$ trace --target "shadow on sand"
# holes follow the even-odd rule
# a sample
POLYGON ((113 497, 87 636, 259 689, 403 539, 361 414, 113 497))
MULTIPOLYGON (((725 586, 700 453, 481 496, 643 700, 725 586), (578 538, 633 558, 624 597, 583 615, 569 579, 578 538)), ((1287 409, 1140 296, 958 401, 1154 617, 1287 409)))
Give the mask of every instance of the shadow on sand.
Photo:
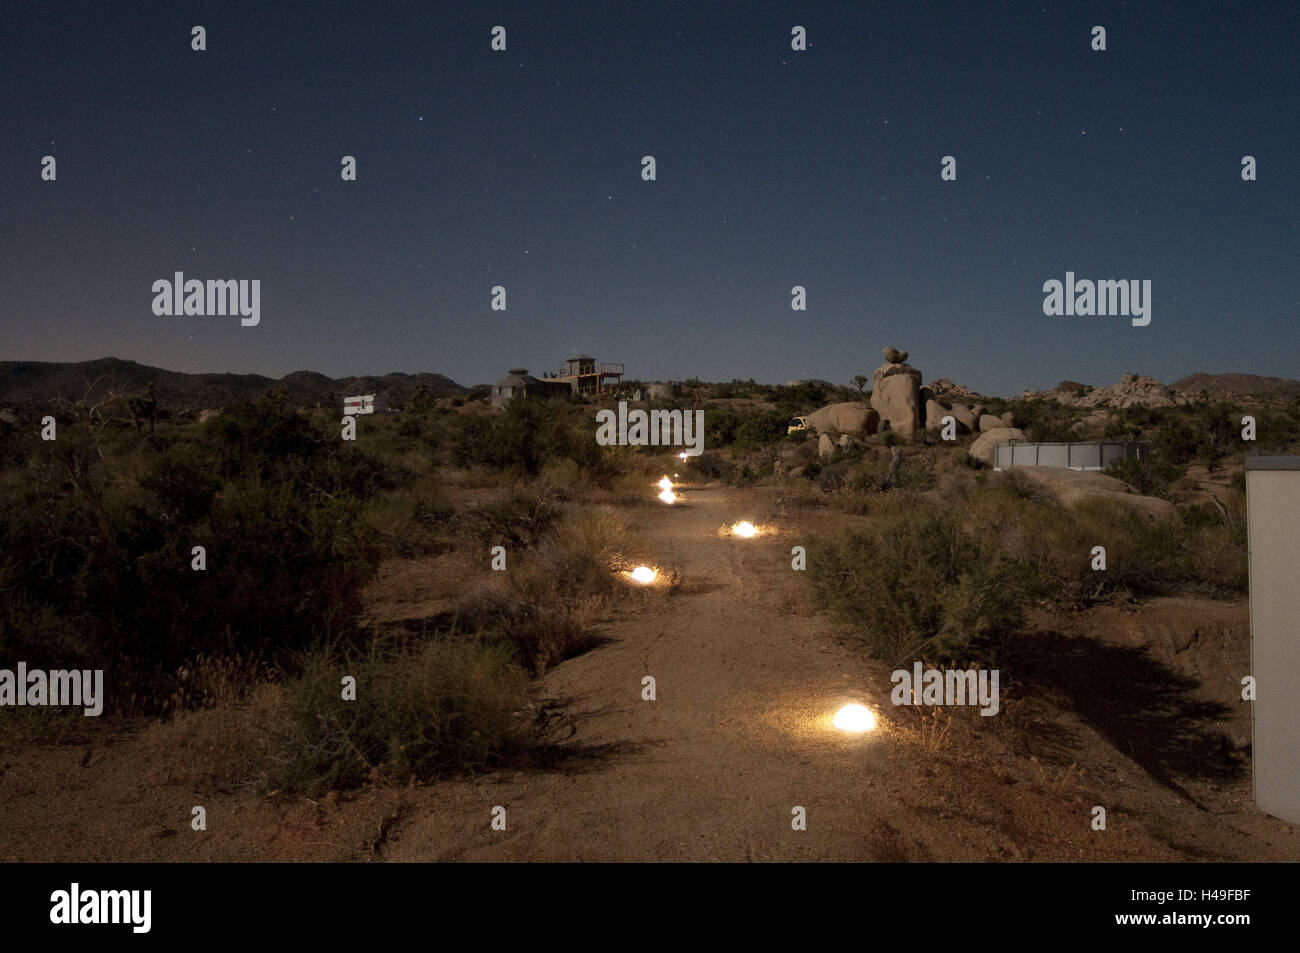
POLYGON ((1245 771, 1245 757, 1220 728, 1231 712, 1229 706, 1195 697, 1198 683, 1161 665, 1142 650, 1102 643, 1090 638, 1064 636, 1055 632, 1040 632, 1017 643, 1003 670, 1004 683, 1021 697, 1054 696, 1066 700, 1081 720, 1107 739, 1111 745, 1145 769, 1158 782, 1199 804, 1178 782, 1196 780, 1220 783, 1236 780, 1245 771))

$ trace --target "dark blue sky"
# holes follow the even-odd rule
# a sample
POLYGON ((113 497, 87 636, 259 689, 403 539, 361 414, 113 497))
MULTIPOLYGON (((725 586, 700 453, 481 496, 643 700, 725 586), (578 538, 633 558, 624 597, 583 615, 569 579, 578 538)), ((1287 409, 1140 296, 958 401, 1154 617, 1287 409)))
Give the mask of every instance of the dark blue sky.
POLYGON ((6 18, 0 68, 0 359, 80 360, 111 355, 183 371, 373 373, 434 370, 464 383, 489 382, 514 366, 553 371, 575 349, 625 364, 630 376, 848 380, 877 366, 885 343, 908 349, 928 380, 944 375, 991 394, 1051 386, 1064 377, 1103 385, 1132 370, 1171 380, 1196 370, 1300 377, 1297 87, 1300 4, 1288 3, 530 3, 289 4, 33 5, 6 18), (1123 317, 1044 317, 1042 283, 1070 270, 1080 277, 1151 279, 1152 324, 1138 329, 1123 317), (236 318, 153 316, 151 284, 180 270, 188 277, 261 279, 261 325, 245 329, 236 318), (790 51, 790 27, 807 27, 809 51, 790 51), (340 181, 342 155, 358 157, 358 181, 340 181), (490 288, 507 287, 509 311, 490 311, 490 288), (488 49, 493 25, 507 27, 508 52, 488 49), (1092 25, 1107 27, 1108 52, 1090 51, 1092 25), (40 158, 57 157, 58 182, 40 181, 40 158), (790 311, 792 285, 808 288, 808 311, 790 311), (640 158, 655 155, 659 181, 641 182, 640 158), (192 25, 206 26, 208 52, 190 51, 192 25), (1259 181, 1241 181, 1240 158, 1257 157, 1259 181), (958 181, 940 181, 940 158, 956 156, 958 181))

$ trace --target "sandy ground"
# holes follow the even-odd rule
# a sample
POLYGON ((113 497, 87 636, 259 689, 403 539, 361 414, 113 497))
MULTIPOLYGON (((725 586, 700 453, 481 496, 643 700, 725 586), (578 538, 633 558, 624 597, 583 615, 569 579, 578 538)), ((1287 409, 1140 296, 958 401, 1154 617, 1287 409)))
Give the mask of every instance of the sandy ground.
POLYGON ((301 796, 265 796, 201 767, 232 755, 213 740, 215 712, 202 712, 169 725, 102 733, 88 746, 0 751, 0 860, 598 860, 849 861, 1300 860, 1300 836, 1250 803, 1249 708, 1235 696, 1249 660, 1246 604, 1173 599, 1044 619, 1003 670, 1001 714, 989 719, 963 708, 949 721, 890 704, 889 669, 869 659, 848 633, 810 610, 789 552, 805 532, 829 532, 838 517, 811 509, 785 513, 762 491, 707 487, 687 490, 682 504, 637 513, 664 566, 681 574, 677 590, 632 595, 606 628, 604 644, 551 670, 536 686, 571 754, 555 766, 405 788, 374 787, 313 802, 301 796), (877 732, 853 737, 830 729, 830 715, 849 700, 865 703, 881 715, 877 732), (775 530, 751 541, 718 534, 723 524, 745 517, 775 530), (207 808, 208 831, 190 830, 191 806, 207 808), (643 677, 656 679, 657 700, 642 700, 643 677), (1106 830, 1092 830, 1094 806, 1107 809, 1106 830), (506 830, 489 826, 496 806, 506 810, 506 830), (791 827, 796 807, 806 812, 806 831, 791 827))

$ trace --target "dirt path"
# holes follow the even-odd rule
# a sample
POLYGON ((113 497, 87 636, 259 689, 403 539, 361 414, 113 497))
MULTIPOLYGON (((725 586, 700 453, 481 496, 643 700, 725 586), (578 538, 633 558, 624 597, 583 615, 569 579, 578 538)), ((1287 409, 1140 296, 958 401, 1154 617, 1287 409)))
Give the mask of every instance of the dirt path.
MULTIPOLYGON (((683 503, 654 512, 654 520, 643 522, 663 564, 677 570, 684 580, 681 591, 610 627, 608 643, 559 667, 543 680, 542 693, 571 700, 577 743, 614 752, 588 769, 444 787, 461 808, 477 807, 466 841, 438 849, 438 857, 474 858, 755 860, 862 856, 861 832, 872 828, 870 803, 889 771, 888 743, 850 739, 818 722, 846 700, 867 700, 860 689, 870 682, 861 658, 835 644, 818 619, 789 616, 780 603, 792 577, 789 537, 732 538, 716 535, 723 523, 742 518, 760 519, 734 491, 688 490, 683 503), (494 803, 507 807, 509 831, 485 838, 478 829, 494 803), (792 831, 792 808, 802 805, 809 815, 808 831, 792 831), (656 679, 656 701, 642 700, 642 678, 656 679)), ((414 819, 388 856, 414 859, 439 841, 440 817, 414 819)))
POLYGON ((790 548, 802 540, 786 531, 745 541, 716 533, 733 519, 767 520, 758 495, 749 491, 709 487, 687 491, 684 505, 658 510, 646 528, 668 564, 683 574, 682 592, 612 626, 609 643, 556 669, 543 680, 543 693, 570 700, 578 744, 614 751, 585 770, 516 775, 433 787, 437 808, 416 812, 385 856, 392 859, 559 860, 830 860, 1163 859, 1209 857, 1297 856, 1295 835, 1249 806, 1249 774, 1230 787, 1224 816, 1214 816, 1156 784, 1140 766, 1114 750, 1072 712, 1051 711, 1050 732, 1065 750, 1065 757, 1017 755, 1020 728, 973 716, 954 721, 943 740, 927 745, 915 710, 902 711, 889 704, 889 670, 837 636, 824 617, 800 610, 804 586, 790 565, 790 548), (849 700, 866 703, 883 716, 880 731, 862 737, 832 730, 829 716, 849 700), (487 820, 492 805, 507 807, 508 830, 490 832, 487 820), (1091 830, 1091 808, 1100 803, 1111 811, 1107 832, 1091 830), (656 678, 657 701, 641 699, 642 677, 656 678), (792 809, 806 809, 807 830, 792 830, 792 809))
MULTIPOLYGON (((1042 698, 1004 697, 1002 716, 983 719, 967 708, 930 742, 916 710, 893 708, 889 672, 807 607, 803 581, 791 568, 792 525, 829 530, 833 519, 805 511, 787 521, 768 510, 770 497, 751 489, 689 488, 682 504, 637 514, 660 563, 682 574, 679 591, 631 601, 605 632, 609 641, 551 671, 539 684, 539 696, 564 701, 576 754, 552 769, 498 772, 475 779, 401 789, 373 788, 321 802, 257 796, 250 788, 211 788, 187 772, 177 729, 126 736, 84 757, 80 749, 52 748, 7 754, 0 778, 0 859, 325 860, 683 860, 770 861, 1299 859, 1300 836, 1250 805, 1249 770, 1206 783, 1159 783, 1143 766, 1144 754, 1122 735, 1131 725, 1069 697, 1068 686, 1042 698), (852 737, 829 728, 830 714, 849 700, 868 704, 882 716, 879 731, 852 737), (736 518, 767 523, 775 518, 777 532, 747 541, 717 534, 736 518), (188 830, 191 804, 206 805, 210 830, 199 835, 188 830), (1092 830, 1092 808, 1107 807, 1107 830, 1092 830), (657 700, 642 700, 642 678, 656 679, 657 700), (506 808, 506 830, 489 827, 495 806, 506 808), (791 828, 794 807, 806 809, 806 831, 791 828)), ((1130 643, 1153 627, 1140 617, 1124 624, 1130 643)))

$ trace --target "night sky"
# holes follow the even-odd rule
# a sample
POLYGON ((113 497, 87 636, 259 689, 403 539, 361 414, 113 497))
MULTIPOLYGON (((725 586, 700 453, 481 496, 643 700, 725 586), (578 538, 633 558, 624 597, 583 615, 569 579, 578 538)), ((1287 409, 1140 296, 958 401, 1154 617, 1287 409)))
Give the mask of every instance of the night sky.
POLYGON ((491 382, 515 365, 549 373, 575 350, 623 363, 631 377, 847 381, 880 365, 882 345, 905 347, 927 382, 943 375, 987 393, 1009 394, 1070 379, 1108 385, 1130 370, 1170 381, 1197 370, 1300 377, 1300 260, 1299 3, 541 3, 300 4, 25 4, 9 9, 0 41, 0 359, 71 361, 114 356, 181 371, 370 373, 433 371, 467 384, 491 382), (1045 317, 1043 283, 1070 270, 1079 277, 1152 280, 1152 323, 1134 328, 1126 317, 1045 317), (261 325, 241 328, 238 317, 155 317, 151 284, 178 271, 199 279, 261 279, 261 325), (491 286, 506 286, 508 311, 490 310, 491 286), (957 182, 940 181, 942 156, 957 157, 957 182), (1259 181, 1242 182, 1242 156, 1256 156, 1259 181), (657 182, 641 181, 641 156, 656 156, 657 182), (1090 50, 1092 26, 1107 27, 1107 52, 1090 50), (790 310, 793 285, 807 287, 808 311, 790 310), (57 182, 41 181, 41 156, 57 158, 57 182), (342 156, 357 157, 357 182, 341 181, 342 156), (492 26, 507 28, 507 52, 490 50, 492 26), (793 26, 807 27, 809 50, 791 51, 793 26), (207 28, 207 52, 190 50, 193 25, 207 28))

